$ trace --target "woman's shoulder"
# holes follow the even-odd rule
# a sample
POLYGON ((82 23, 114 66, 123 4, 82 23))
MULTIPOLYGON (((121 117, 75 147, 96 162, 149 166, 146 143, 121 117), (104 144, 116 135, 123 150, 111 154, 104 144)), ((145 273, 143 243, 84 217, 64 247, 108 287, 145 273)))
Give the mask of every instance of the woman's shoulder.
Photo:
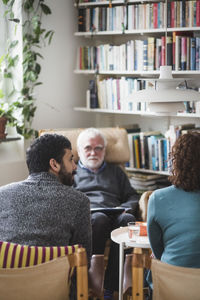
POLYGON ((178 196, 181 192, 181 190, 177 188, 173 185, 169 186, 164 188, 158 189, 154 191, 153 192, 150 197, 150 199, 151 199, 155 201, 161 200, 167 198, 168 198, 168 199, 173 197, 175 196, 179 197, 178 196))
POLYGON ((164 188, 158 189, 153 192, 153 194, 157 196, 158 195, 160 195, 173 192, 176 190, 176 187, 173 185, 169 186, 164 188))

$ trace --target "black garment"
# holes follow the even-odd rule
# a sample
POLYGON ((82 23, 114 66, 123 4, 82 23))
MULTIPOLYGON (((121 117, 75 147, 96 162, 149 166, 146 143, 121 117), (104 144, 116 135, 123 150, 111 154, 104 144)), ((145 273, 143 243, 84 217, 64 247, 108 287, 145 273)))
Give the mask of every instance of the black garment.
MULTIPOLYGON (((127 223, 135 220, 135 217, 138 211, 138 203, 139 197, 136 191, 131 186, 128 178, 124 171, 117 165, 108 163, 104 163, 101 167, 98 172, 93 172, 83 167, 82 168, 80 162, 77 167, 77 173, 74 177, 75 183, 74 187, 87 195, 90 201, 90 208, 101 208, 124 207, 126 211, 130 210, 133 215, 128 213, 123 213, 119 215, 108 216, 100 212, 92 213, 92 243, 93 245, 92 254, 103 254, 105 249, 105 245, 108 238, 110 238, 111 231, 121 226, 127 226, 127 223)), ((112 242, 107 269, 105 276, 105 283, 104 288, 117 291, 119 286, 119 247, 117 243, 112 242)))
MULTIPOLYGON (((135 220, 135 217, 132 215, 127 213, 123 213, 119 215, 110 216, 104 215, 106 214, 99 212, 95 212, 97 213, 92 213, 92 233, 93 247, 92 252, 96 254, 103 254, 105 249, 105 245, 107 240, 110 236, 111 231, 121 226, 127 226, 127 223, 135 220)), ((109 289, 114 291, 118 291, 119 285, 119 246, 116 242, 111 242, 111 246, 109 256, 108 263, 105 275, 105 283, 104 285, 105 289, 109 289)), ((126 254, 129 251, 125 251, 126 254)))

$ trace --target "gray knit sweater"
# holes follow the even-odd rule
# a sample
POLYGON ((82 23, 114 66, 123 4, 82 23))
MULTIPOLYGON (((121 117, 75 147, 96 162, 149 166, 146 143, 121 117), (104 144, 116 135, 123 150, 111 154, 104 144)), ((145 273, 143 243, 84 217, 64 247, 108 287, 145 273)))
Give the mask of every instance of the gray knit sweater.
POLYGON ((75 182, 74 186, 77 190, 81 191, 89 197, 90 201, 91 208, 108 207, 112 207, 121 206, 127 208, 132 208, 132 212, 135 216, 137 214, 139 196, 135 190, 131 186, 127 176, 122 170, 119 166, 110 163, 106 163, 104 168, 100 168, 99 172, 95 173, 87 169, 82 167, 78 163, 77 172, 74 178, 75 182))
POLYGON ((88 198, 82 193, 73 188, 60 183, 56 176, 49 173, 44 172, 31 174, 26 180, 7 185, 0 188, 0 240, 29 245, 46 246, 60 246, 76 244, 81 244, 86 248, 88 255, 88 259, 91 255, 91 235, 90 206, 88 198))

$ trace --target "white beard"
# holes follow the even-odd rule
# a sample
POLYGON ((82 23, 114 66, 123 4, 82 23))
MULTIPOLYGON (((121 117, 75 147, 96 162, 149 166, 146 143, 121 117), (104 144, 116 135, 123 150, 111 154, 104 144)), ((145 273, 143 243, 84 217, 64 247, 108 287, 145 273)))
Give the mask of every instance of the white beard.
POLYGON ((97 169, 102 165, 104 158, 100 158, 93 156, 95 157, 86 158, 81 155, 80 158, 81 161, 83 165, 87 168, 92 170, 97 169))

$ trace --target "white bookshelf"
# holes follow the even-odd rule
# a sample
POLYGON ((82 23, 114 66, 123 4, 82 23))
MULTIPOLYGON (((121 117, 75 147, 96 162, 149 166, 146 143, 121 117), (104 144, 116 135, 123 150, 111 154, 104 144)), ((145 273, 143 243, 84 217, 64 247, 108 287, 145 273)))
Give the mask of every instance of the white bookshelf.
MULTIPOLYGON (((99 1, 97 2, 92 2, 78 3, 80 4, 75 3, 74 6, 77 7, 85 7, 102 6, 109 5, 110 1, 99 1)), ((124 0, 112 0, 111 2, 113 6, 118 5, 123 5, 127 2, 124 0)), ((162 2, 159 0, 143 0, 140 2, 162 2)), ((138 1, 136 0, 128 0, 127 3, 130 4, 138 3, 138 1)))
MULTIPOLYGON (((83 74, 87 75, 99 73, 97 74, 102 75, 111 75, 115 76, 115 75, 134 76, 138 76, 142 77, 147 76, 147 77, 151 76, 157 78, 159 78, 158 77, 160 73, 158 70, 150 71, 125 71, 127 70, 121 71, 114 71, 94 70, 90 70, 84 69, 86 70, 75 69, 74 72, 76 74, 83 74)), ((191 76, 189 75, 196 76, 200 76, 200 71, 195 70, 192 70, 188 71, 172 71, 172 75, 179 76, 177 77, 184 76, 191 76)))
MULTIPOLYGON (((111 44, 118 45, 129 40, 141 39, 142 41, 146 37, 159 37, 163 36, 167 33, 171 36, 174 31, 183 32, 193 32, 195 36, 199 36, 200 31, 200 27, 182 27, 166 28, 164 25, 163 28, 140 29, 128 30, 99 31, 87 32, 75 32, 74 35, 81 38, 90 41, 90 45, 107 44, 111 44)), ((113 118, 114 122, 117 120, 117 125, 119 125, 118 121, 120 117, 130 119, 132 116, 132 122, 140 120, 144 120, 144 122, 153 122, 152 119, 158 119, 159 121, 154 123, 155 129, 160 129, 162 125, 158 126, 159 122, 163 123, 165 128, 171 124, 186 123, 195 123, 200 127, 200 113, 176 113, 172 114, 166 113, 163 114, 144 111, 136 111, 118 110, 95 108, 90 108, 79 106, 81 107, 74 107, 74 110, 79 112, 92 113, 97 115, 101 114, 103 116, 109 116, 113 118)), ((97 75, 102 76, 99 78, 110 78, 108 77, 116 78, 121 76, 141 79, 148 78, 158 78, 160 73, 158 70, 148 71, 128 71, 124 70, 117 71, 103 70, 100 68, 97 70, 83 70, 75 69, 73 73, 83 75, 97 75)), ((184 78, 188 77, 200 82, 200 70, 186 70, 174 71, 173 69, 172 74, 175 77, 184 78)), ((132 0, 127 1, 113 0, 111 5, 118 6, 127 4, 135 4, 157 2, 165 2, 163 1, 130 1, 132 0)), ((79 3, 79 8, 97 7, 109 5, 109 1, 103 1, 101 2, 95 2, 79 3)), ((128 168, 126 170, 165 175, 169 175, 169 173, 161 171, 157 171, 142 169, 128 168)), ((87 103, 84 98, 82 103, 87 103)))
POLYGON ((169 117, 188 118, 196 118, 200 119, 200 114, 192 113, 158 113, 143 111, 130 111, 116 110, 106 109, 94 108, 78 107, 74 107, 75 112, 76 111, 79 111, 91 113, 113 114, 130 115, 146 116, 159 117, 169 117))

